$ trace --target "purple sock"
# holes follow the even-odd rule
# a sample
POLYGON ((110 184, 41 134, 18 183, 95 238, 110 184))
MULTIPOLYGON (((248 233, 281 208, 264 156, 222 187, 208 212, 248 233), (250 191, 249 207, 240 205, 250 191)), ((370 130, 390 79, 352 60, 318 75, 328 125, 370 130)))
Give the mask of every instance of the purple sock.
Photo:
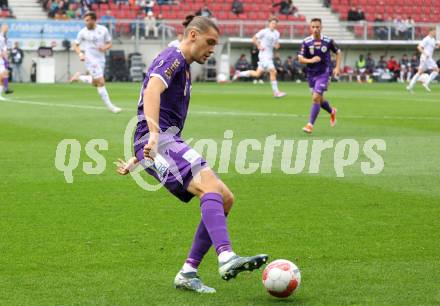
POLYGON ((190 264, 193 268, 197 269, 201 262, 204 256, 209 250, 212 244, 212 242, 208 232, 202 220, 196 231, 191 249, 186 260, 186 263, 190 264))
MULTIPOLYGON (((196 231, 191 249, 185 262, 193 267, 197 270, 203 258, 209 250, 212 244, 212 242, 208 232, 202 220, 196 231)), ((228 213, 225 213, 225 217, 227 217, 228 213)))
POLYGON ((323 100, 325 101, 321 104, 321 108, 322 108, 327 111, 327 112, 331 114, 333 109, 331 107, 328 101, 327 100, 323 100))
POLYGON ((309 123, 314 124, 317 118, 320 111, 320 104, 316 103, 313 103, 311 109, 310 117, 309 119, 309 123))
POLYGON ((7 77, 2 79, 4 80, 3 81, 4 85, 3 85, 5 90, 9 89, 8 88, 9 82, 9 78, 7 77))
POLYGON ((226 223, 226 219, 223 206, 223 199, 221 194, 217 193, 206 193, 201 199, 201 208, 202 220, 204 224, 214 246, 216 250, 217 254, 219 254, 224 251, 230 251, 232 250, 227 227, 226 223))

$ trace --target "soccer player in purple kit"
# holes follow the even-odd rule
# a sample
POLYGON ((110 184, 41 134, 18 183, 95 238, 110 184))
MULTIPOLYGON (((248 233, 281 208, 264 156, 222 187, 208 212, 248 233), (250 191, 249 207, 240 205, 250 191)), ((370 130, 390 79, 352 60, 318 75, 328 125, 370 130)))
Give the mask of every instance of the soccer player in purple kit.
POLYGON ((333 127, 336 123, 336 108, 332 108, 327 100, 324 99, 324 92, 327 90, 331 75, 331 56, 330 51, 336 54, 336 64, 333 70, 333 76, 338 77, 340 73, 340 67, 342 55, 341 51, 333 39, 321 34, 322 28, 322 21, 318 18, 311 19, 311 29, 312 35, 304 39, 300 50, 299 59, 300 63, 306 64, 308 84, 312 92, 312 105, 309 121, 302 131, 308 133, 312 133, 314 124, 317 118, 321 107, 330 114, 330 125, 333 127))
POLYGON ((233 252, 226 223, 226 217, 230 211, 234 201, 233 195, 229 189, 218 177, 201 156, 181 139, 180 135, 186 119, 191 93, 191 81, 190 64, 196 62, 203 65, 213 53, 219 39, 219 29, 210 19, 199 16, 192 19, 185 30, 183 39, 179 46, 165 49, 153 60, 143 84, 138 105, 138 122, 134 137, 134 149, 136 157, 127 162, 120 161, 117 171, 121 174, 127 174, 138 162, 143 165, 146 171, 158 180, 175 196, 184 202, 188 202, 195 196, 200 198, 201 220, 196 231, 192 247, 182 268, 175 277, 174 284, 175 288, 189 290, 201 293, 214 293, 215 289, 203 284, 198 275, 198 266, 212 245, 215 248, 218 258, 220 276, 227 281, 241 272, 257 269, 267 262, 268 256, 264 254, 248 257, 240 257, 233 252))

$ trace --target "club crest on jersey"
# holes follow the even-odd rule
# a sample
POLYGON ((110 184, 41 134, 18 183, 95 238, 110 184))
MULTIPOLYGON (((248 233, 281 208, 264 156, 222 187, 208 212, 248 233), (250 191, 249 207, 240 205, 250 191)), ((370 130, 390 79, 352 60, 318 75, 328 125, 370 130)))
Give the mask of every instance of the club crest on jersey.
POLYGON ((165 76, 169 79, 171 79, 172 75, 177 68, 179 67, 180 63, 181 62, 177 59, 175 59, 175 60, 171 66, 165 70, 165 76))
POLYGON ((328 51, 326 50, 328 50, 326 46, 322 46, 321 49, 321 51, 324 53, 328 51))

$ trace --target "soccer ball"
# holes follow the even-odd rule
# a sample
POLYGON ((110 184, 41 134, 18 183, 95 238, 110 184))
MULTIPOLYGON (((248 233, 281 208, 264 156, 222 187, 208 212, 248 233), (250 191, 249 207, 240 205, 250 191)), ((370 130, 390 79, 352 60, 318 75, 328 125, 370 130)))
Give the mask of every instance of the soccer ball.
POLYGON ((217 82, 219 83, 223 83, 227 82, 227 78, 225 74, 221 73, 220 72, 217 76, 217 82))
POLYGON ((297 266, 293 263, 287 260, 279 259, 272 262, 265 268, 262 278, 263 284, 267 291, 273 296, 281 298, 285 298, 291 295, 299 286, 301 281, 301 277, 300 272, 297 266))

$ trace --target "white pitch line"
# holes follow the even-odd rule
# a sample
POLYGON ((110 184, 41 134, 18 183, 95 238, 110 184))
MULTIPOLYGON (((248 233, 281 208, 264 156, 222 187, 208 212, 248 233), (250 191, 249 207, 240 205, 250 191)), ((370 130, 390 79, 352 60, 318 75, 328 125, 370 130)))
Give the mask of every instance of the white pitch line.
MULTIPOLYGON (((252 112, 242 112, 220 111, 190 111, 189 115, 225 116, 250 117, 268 117, 291 118, 305 118, 309 115, 293 114, 274 113, 252 112)), ((87 109, 102 110, 107 110, 107 108, 103 106, 99 106, 71 104, 61 104, 42 102, 22 100, 14 100, 9 99, 2 101, 0 101, 0 105, 5 102, 7 103, 22 104, 42 106, 52 107, 67 108, 87 109)), ((348 116, 339 116, 339 118, 354 119, 364 119, 387 120, 430 120, 439 121, 440 117, 416 117, 394 116, 371 116, 353 115, 348 116)))

